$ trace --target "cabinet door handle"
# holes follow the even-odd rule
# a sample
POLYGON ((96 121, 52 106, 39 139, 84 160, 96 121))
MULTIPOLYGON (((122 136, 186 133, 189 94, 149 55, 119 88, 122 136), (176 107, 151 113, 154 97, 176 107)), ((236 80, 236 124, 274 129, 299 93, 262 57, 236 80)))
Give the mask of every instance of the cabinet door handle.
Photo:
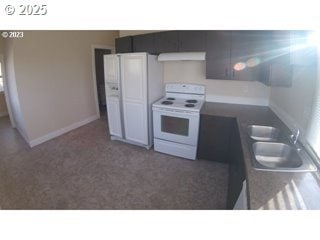
POLYGON ((225 68, 225 75, 227 78, 228 74, 228 68, 225 68))

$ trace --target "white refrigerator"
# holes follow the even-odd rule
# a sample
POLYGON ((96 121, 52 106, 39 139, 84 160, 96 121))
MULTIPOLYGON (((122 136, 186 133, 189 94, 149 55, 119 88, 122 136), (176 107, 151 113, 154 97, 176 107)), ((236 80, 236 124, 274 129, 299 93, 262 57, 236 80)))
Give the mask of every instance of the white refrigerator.
POLYGON ((142 146, 148 149, 153 145, 152 104, 157 100, 163 96, 163 68, 162 63, 157 61, 157 56, 146 54, 148 53, 127 53, 125 54, 110 54, 104 56, 105 81, 106 91, 106 101, 109 131, 112 140, 118 140, 142 146))

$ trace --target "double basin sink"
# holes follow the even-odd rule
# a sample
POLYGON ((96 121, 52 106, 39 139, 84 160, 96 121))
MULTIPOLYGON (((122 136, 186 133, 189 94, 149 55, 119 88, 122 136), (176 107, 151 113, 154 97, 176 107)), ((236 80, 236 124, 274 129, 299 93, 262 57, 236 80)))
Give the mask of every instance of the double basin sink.
POLYGON ((251 125, 247 127, 247 132, 250 138, 251 148, 250 150, 253 156, 252 161, 253 167, 258 170, 270 171, 293 172, 299 172, 316 171, 317 169, 312 160, 305 151, 300 149, 296 144, 290 144, 284 143, 283 139, 281 140, 281 135, 280 130, 274 127, 268 126, 251 125))

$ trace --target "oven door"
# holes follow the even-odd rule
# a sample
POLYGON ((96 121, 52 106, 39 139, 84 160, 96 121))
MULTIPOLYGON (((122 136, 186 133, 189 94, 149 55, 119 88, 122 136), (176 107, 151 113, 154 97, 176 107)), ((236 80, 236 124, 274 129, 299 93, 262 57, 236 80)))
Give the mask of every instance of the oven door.
POLYGON ((183 112, 173 111, 162 109, 153 109, 153 120, 154 136, 155 138, 184 144, 193 145, 193 146, 197 145, 198 138, 199 124, 199 113, 189 112, 183 112))

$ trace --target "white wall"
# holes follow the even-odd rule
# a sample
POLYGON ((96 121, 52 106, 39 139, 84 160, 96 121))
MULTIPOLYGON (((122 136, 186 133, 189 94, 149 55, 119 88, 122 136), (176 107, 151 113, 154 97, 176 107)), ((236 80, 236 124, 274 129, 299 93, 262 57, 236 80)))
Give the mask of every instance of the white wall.
POLYGON ((317 75, 317 67, 312 67, 300 66, 296 65, 294 68, 294 72, 293 76, 292 85, 290 88, 276 87, 271 87, 270 102, 270 106, 274 112, 276 112, 279 117, 288 124, 291 129, 299 128, 301 130, 306 130, 311 112, 312 108, 312 104, 314 99, 314 91, 316 87, 317 75))
POLYGON ((205 61, 171 61, 169 62, 164 62, 164 82, 176 82, 189 83, 202 84, 206 86, 206 100, 212 102, 221 102, 241 104, 260 105, 268 105, 269 100, 270 88, 258 82, 254 81, 242 81, 220 80, 212 80, 206 79, 205 74, 205 61))
POLYGON ((107 45, 114 46, 114 40, 118 35, 118 31, 24 31, 24 39, 16 39, 10 49, 7 61, 10 73, 8 77, 9 82, 16 83, 18 93, 18 97, 21 107, 21 114, 24 120, 26 133, 31 145, 39 143, 70 128, 97 118, 93 84, 92 65, 92 45, 107 45))

